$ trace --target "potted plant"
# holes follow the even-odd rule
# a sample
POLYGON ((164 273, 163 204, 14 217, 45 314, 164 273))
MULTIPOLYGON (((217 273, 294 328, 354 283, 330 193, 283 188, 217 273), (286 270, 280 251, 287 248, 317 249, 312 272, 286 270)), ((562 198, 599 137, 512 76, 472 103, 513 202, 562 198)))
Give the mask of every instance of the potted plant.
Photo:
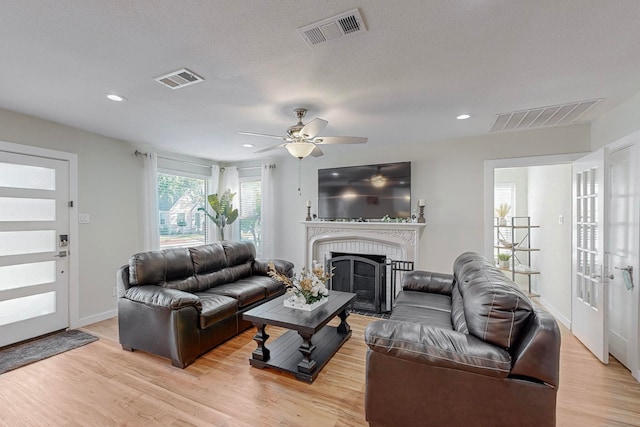
POLYGON ((499 221, 498 225, 503 226, 507 226, 506 217, 510 209, 510 205, 506 203, 502 203, 496 208, 495 209, 496 214, 498 215, 499 221))
POLYGON ((233 209, 232 200, 236 193, 231 193, 230 189, 227 189, 220 197, 217 193, 208 196, 207 199, 210 206, 214 213, 212 216, 205 208, 201 207, 197 209, 204 212, 218 227, 220 231, 221 240, 225 240, 224 232, 224 228, 228 225, 232 224, 238 217, 238 209, 233 209))
POLYGON ((509 262, 511 258, 511 254, 501 253, 499 254, 498 255, 499 263, 499 267, 508 269, 510 267, 509 262))

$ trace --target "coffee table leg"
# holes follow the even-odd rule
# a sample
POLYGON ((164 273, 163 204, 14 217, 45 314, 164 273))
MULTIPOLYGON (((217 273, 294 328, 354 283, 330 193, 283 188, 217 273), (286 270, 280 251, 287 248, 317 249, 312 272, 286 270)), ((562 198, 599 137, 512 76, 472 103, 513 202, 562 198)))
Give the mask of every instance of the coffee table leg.
POLYGON ((307 336, 300 334, 303 339, 303 342, 299 349, 303 356, 303 359, 299 362, 298 367, 299 372, 307 374, 311 374, 315 371, 316 367, 316 362, 311 357, 312 352, 315 350, 315 346, 311 342, 312 335, 307 336))
POLYGON ((270 357, 270 353, 269 349, 264 346, 269 336, 266 332, 266 325, 262 324, 256 324, 257 329, 257 333, 253 338, 257 345, 257 349, 253 351, 252 356, 253 359, 261 361, 267 361, 270 357))
POLYGON ((347 322, 346 320, 349 315, 349 311, 350 310, 346 309, 345 310, 339 313, 338 315, 341 320, 341 322, 338 327, 337 331, 342 334, 346 334, 350 332, 351 331, 350 326, 347 322))

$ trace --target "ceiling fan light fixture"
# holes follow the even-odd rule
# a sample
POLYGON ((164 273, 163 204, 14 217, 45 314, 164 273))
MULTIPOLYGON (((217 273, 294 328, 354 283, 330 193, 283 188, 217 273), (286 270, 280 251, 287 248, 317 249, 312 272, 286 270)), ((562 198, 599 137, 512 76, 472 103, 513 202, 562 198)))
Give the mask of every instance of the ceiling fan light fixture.
POLYGON ((305 142, 293 142, 285 145, 286 148, 291 155, 299 159, 305 158, 311 154, 315 147, 315 145, 311 143, 305 142))
POLYGON ((379 188, 385 186, 387 180, 385 176, 379 173, 372 175, 371 178, 371 184, 375 187, 379 188))

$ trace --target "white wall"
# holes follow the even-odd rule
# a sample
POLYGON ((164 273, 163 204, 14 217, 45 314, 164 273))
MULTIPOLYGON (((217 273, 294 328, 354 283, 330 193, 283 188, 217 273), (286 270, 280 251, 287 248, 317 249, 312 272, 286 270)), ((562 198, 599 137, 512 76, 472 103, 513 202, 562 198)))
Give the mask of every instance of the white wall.
POLYGON ((541 227, 532 231, 532 246, 541 250, 532 254, 532 268, 543 273, 533 277, 534 290, 541 295, 540 302, 564 324, 569 327, 571 316, 571 248, 572 182, 572 171, 570 163, 565 165, 552 165, 531 167, 527 168, 529 177, 529 215, 533 224, 541 227), (563 218, 563 224, 558 223, 560 214, 563 218))
POLYGON ((304 220, 306 211, 305 202, 310 199, 315 207, 317 200, 317 169, 321 168, 403 161, 412 161, 412 200, 426 199, 427 205, 425 211, 427 224, 420 242, 420 256, 416 268, 446 272, 451 271, 453 260, 462 252, 470 250, 483 253, 484 235, 484 160, 580 152, 588 151, 590 141, 588 125, 571 126, 522 132, 496 134, 405 146, 358 146, 358 150, 346 152, 339 146, 326 147, 324 157, 308 158, 302 161, 303 169, 302 194, 298 195, 297 189, 298 175, 298 160, 288 156, 277 160, 278 166, 274 173, 276 217, 276 228, 275 255, 294 261, 298 270, 304 263, 304 228, 300 221, 304 220))
POLYGON ((591 133, 592 137, 591 144, 591 152, 619 139, 640 130, 640 92, 639 92, 615 108, 605 114, 591 124, 591 133))
POLYGON ((78 154, 78 198, 75 202, 79 212, 90 214, 91 224, 79 224, 79 299, 80 303, 79 312, 80 322, 84 323, 115 315, 116 300, 112 295, 116 271, 119 266, 126 263, 132 253, 139 251, 142 245, 140 221, 144 220, 140 215, 138 203, 142 160, 133 155, 134 148, 126 142, 105 137, 18 113, 0 109, 0 140, 78 154))

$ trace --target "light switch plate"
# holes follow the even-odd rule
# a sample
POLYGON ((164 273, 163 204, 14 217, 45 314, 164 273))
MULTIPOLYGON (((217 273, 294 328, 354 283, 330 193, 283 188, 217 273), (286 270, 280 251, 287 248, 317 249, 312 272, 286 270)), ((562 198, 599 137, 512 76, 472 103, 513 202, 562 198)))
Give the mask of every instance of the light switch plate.
POLYGON ((82 214, 82 213, 78 215, 78 219, 80 224, 86 224, 90 223, 90 215, 85 213, 86 214, 82 214))

